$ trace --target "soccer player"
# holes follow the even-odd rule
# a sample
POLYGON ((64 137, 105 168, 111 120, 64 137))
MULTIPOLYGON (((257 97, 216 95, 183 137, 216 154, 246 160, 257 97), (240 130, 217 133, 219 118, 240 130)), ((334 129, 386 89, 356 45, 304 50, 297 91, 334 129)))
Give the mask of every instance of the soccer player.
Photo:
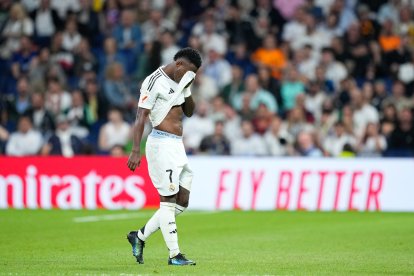
POLYGON ((146 119, 149 115, 153 128, 146 142, 146 152, 149 174, 152 181, 160 196, 160 207, 144 226, 139 231, 132 231, 126 236, 132 247, 132 252, 139 264, 143 264, 143 249, 147 238, 160 228, 169 252, 168 265, 195 265, 195 262, 184 257, 179 248, 175 216, 179 215, 187 208, 188 204, 193 174, 189 166, 182 139, 182 122, 183 114, 188 117, 193 115, 195 104, 191 95, 190 86, 202 62, 199 52, 191 48, 183 48, 174 55, 174 61, 163 67, 159 68, 146 78, 141 86, 139 103, 133 133, 133 148, 128 160, 128 168, 133 172, 140 164, 140 144, 146 119))

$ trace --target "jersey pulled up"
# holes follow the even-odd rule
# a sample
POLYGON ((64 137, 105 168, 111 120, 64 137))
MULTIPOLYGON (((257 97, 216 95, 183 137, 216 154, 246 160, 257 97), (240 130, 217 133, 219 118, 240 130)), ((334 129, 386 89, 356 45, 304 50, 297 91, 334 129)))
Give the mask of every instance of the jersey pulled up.
POLYGON ((138 106, 142 108, 149 109, 150 111, 149 117, 153 127, 157 126, 163 121, 171 107, 183 104, 185 100, 184 95, 186 93, 177 90, 178 85, 175 81, 168 77, 161 67, 160 67, 147 77, 146 77, 141 86, 140 92, 140 96, 138 106), (180 93, 176 100, 171 104, 170 99, 175 97, 175 93, 180 93))

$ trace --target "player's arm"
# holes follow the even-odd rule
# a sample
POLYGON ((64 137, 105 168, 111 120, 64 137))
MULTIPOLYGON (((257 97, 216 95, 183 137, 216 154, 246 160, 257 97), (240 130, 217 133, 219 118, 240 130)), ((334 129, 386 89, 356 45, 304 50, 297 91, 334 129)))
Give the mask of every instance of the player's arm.
POLYGON ((136 168, 139 167, 141 159, 140 148, 141 141, 146 121, 147 118, 150 112, 150 110, 149 109, 141 108, 139 107, 137 111, 136 118, 133 127, 133 131, 132 135, 133 143, 132 151, 130 154, 128 161, 128 167, 131 171, 135 171, 136 168))
POLYGON ((190 117, 193 115, 195 107, 195 104, 193 99, 191 95, 189 96, 184 98, 185 100, 183 104, 181 106, 183 111, 185 115, 185 116, 190 117))

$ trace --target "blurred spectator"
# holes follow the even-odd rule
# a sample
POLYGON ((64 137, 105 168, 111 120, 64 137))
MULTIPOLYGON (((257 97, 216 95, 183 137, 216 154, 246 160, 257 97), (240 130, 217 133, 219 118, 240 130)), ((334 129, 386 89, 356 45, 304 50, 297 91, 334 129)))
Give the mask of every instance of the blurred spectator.
POLYGON ((399 22, 399 8, 400 0, 388 0, 386 3, 382 4, 378 12, 378 20, 381 24, 388 20, 391 20, 394 24, 398 24, 399 22))
POLYGON ((102 126, 100 130, 99 137, 99 149, 104 152, 108 152, 112 147, 116 145, 120 145, 125 146, 128 142, 131 136, 131 128, 129 124, 123 119, 121 111, 117 109, 112 109, 108 111, 108 122, 102 126))
POLYGON ((230 138, 235 139, 241 136, 241 131, 240 127, 241 123, 241 119, 238 115, 234 109, 227 105, 224 110, 225 114, 225 118, 224 123, 225 121, 224 130, 224 135, 230 139, 230 138))
POLYGON ((319 56, 316 56, 313 50, 311 45, 305 45, 304 47, 296 51, 295 50, 293 61, 297 68, 300 73, 301 74, 308 79, 313 80, 315 79, 315 71, 317 66, 319 62, 319 56))
POLYGON ((394 28, 393 24, 391 20, 387 20, 382 24, 381 33, 379 37, 379 42, 381 47, 384 52, 389 52, 398 49, 400 45, 401 41, 400 37, 394 32, 394 28))
POLYGON ((218 88, 214 80, 210 77, 204 74, 203 69, 203 67, 198 70, 198 71, 194 81, 191 87, 193 98, 194 98, 196 102, 202 101, 204 100, 209 101, 215 98, 215 96, 219 94, 218 88))
POLYGON ((255 112, 254 118, 252 120, 255 132, 259 134, 259 135, 263 135, 268 129, 270 126, 274 113, 270 112, 266 105, 262 103, 261 102, 255 112))
POLYGON ((306 28, 305 34, 301 36, 292 38, 291 45, 294 50, 300 49, 306 45, 310 45, 316 54, 324 47, 328 47, 331 43, 332 37, 327 33, 317 28, 317 23, 315 17, 311 14, 307 13, 305 16, 304 21, 306 28))
POLYGON ((55 129, 55 125, 53 116, 45 107, 45 99, 44 94, 40 93, 33 93, 31 97, 31 107, 26 111, 24 115, 30 118, 34 128, 35 129, 43 134, 43 136, 47 136, 51 134, 55 129))
POLYGON ((121 16, 121 23, 117 24, 113 31, 112 35, 115 39, 120 50, 125 59, 128 63, 127 72, 132 73, 136 68, 137 62, 137 58, 141 52, 142 42, 142 37, 141 30, 138 24, 135 23, 135 18, 134 13, 130 10, 123 10, 121 16))
POLYGON ((11 134, 6 147, 6 154, 12 156, 21 156, 34 155, 38 154, 41 148, 43 141, 41 134, 37 131, 32 128, 32 123, 29 117, 23 116, 19 118, 17 131, 11 134))
MULTIPOLYGON (((109 1, 105 1, 104 13, 105 21, 105 32, 107 35, 111 34, 113 30, 118 23, 120 18, 121 11, 117 0, 107 0, 109 1)), ((142 1, 140 2, 144 2, 146 1, 142 1)))
MULTIPOLYGON (((309 112, 316 121, 319 121, 321 117, 323 101, 324 102, 326 98, 325 92, 321 90, 321 89, 318 83, 314 82, 310 82, 308 86, 308 88, 306 92, 304 102, 304 106, 307 112, 309 112)), ((301 93, 297 96, 302 95, 301 93)))
POLYGON ((305 4, 305 0, 274 0, 273 3, 274 6, 281 14, 286 20, 290 20, 293 16, 296 10, 300 7, 305 4))
POLYGON ((293 141, 293 137, 287 132, 286 127, 283 123, 282 119, 278 116, 273 116, 270 127, 266 133, 265 132, 264 138, 269 153, 273 156, 283 156, 287 155, 292 152, 291 146, 293 141))
POLYGON ((165 18, 172 23, 173 23, 174 26, 178 26, 179 21, 182 14, 182 11, 180 6, 177 2, 176 0, 164 0, 165 3, 163 11, 164 17, 165 18))
POLYGON ((324 67, 325 71, 325 78, 333 81, 334 85, 338 88, 339 87, 339 83, 344 80, 347 76, 347 70, 345 66, 340 62, 335 60, 334 55, 332 49, 328 48, 324 48, 323 50, 322 48, 321 65, 324 67))
POLYGON ((34 23, 35 37, 35 43, 42 47, 47 47, 50 43, 52 37, 54 33, 58 31, 62 26, 62 22, 59 17, 57 11, 50 6, 50 0, 41 0, 39 7, 38 7, 30 13, 31 18, 32 18, 34 23))
POLYGON ((282 33, 282 37, 284 41, 291 42, 296 38, 305 35, 306 29, 305 20, 306 16, 306 12, 304 7, 298 7, 294 13, 294 17, 293 20, 288 21, 284 26, 282 33))
POLYGON ((103 80, 105 72, 105 71, 108 66, 113 63, 118 63, 122 65, 125 72, 126 68, 127 70, 128 65, 127 61, 124 56, 118 50, 118 48, 117 43, 115 39, 111 37, 107 37, 104 41, 104 46, 103 48, 104 52, 101 56, 100 54, 99 63, 99 75, 103 80))
POLYGON ((54 134, 49 138, 47 143, 43 146, 41 154, 44 155, 60 155, 66 157, 72 157, 81 153, 82 151, 82 143, 80 139, 72 133, 69 122, 68 118, 64 115, 59 115, 56 120, 57 128, 54 134))
POLYGON ((328 156, 339 157, 341 154, 343 150, 345 145, 349 144, 352 148, 356 146, 356 139, 351 135, 347 133, 343 122, 339 121, 335 123, 334 128, 334 133, 326 137, 323 142, 323 147, 325 151, 328 156))
POLYGON ((279 81, 271 75, 271 70, 267 67, 265 67, 261 66, 263 67, 259 67, 257 71, 259 84, 263 89, 270 92, 276 100, 277 104, 277 106, 281 106, 282 104, 282 99, 280 93, 280 88, 279 81))
POLYGON ((259 22, 263 19, 268 19, 271 27, 270 31, 274 33, 278 30, 282 29, 284 24, 285 24, 285 20, 278 10, 274 8, 271 2, 271 0, 257 0, 255 5, 249 15, 259 22))
POLYGON ((296 137, 300 132, 305 131, 309 131, 313 130, 312 125, 309 124, 306 119, 305 110, 298 106, 296 106, 290 110, 288 114, 287 121, 287 129, 288 133, 294 137, 296 137))
POLYGON ((285 74, 282 80, 281 87, 281 94, 283 105, 283 109, 285 112, 291 110, 294 106, 297 95, 305 92, 305 86, 297 70, 293 67, 288 67, 290 68, 286 68, 285 74))
POLYGON ((278 109, 276 101, 272 94, 270 92, 263 89, 259 86, 258 77, 254 74, 247 76, 245 83, 245 91, 241 94, 239 94, 234 98, 233 105, 237 110, 241 110, 243 105, 243 101, 247 99, 243 96, 248 93, 250 99, 249 102, 249 106, 251 110, 255 110, 261 105, 259 104, 264 104, 268 108, 271 113, 276 113, 278 109))
POLYGON ((405 87, 403 83, 399 81, 395 81, 392 86, 391 90, 391 94, 388 98, 384 100, 384 103, 391 103, 395 105, 397 109, 401 108, 403 106, 412 106, 413 104, 412 100, 407 97, 406 98, 405 87))
MULTIPOLYGON (((164 18, 161 10, 157 9, 152 9, 154 10, 151 10, 149 19, 144 22, 141 26, 142 26, 142 33, 143 31, 142 39, 145 43, 150 42, 154 40, 159 38, 164 31, 170 31, 174 32, 176 28, 174 24, 166 18, 164 18)), ((124 13, 122 16, 122 20, 124 20, 124 13)))
POLYGON ((368 123, 366 129, 365 133, 362 139, 359 143, 358 148, 358 156, 367 157, 380 157, 387 147, 387 143, 385 137, 379 133, 379 125, 374 123, 368 123))
POLYGON ((13 52, 15 52, 21 49, 21 37, 25 36, 29 37, 33 35, 34 29, 33 23, 31 19, 27 16, 23 6, 18 3, 12 5, 8 19, 0 29, 3 42, 1 43, 0 57, 4 59, 10 58, 13 52))
POLYGON ((215 20, 212 15, 204 15, 203 21, 193 27, 192 34, 199 37, 202 48, 204 55, 207 55, 211 49, 215 49, 219 54, 224 55, 227 51, 227 45, 225 39, 225 37, 217 32, 217 28, 215 20))
POLYGON ((74 57, 72 52, 66 51, 63 47, 63 34, 60 32, 54 34, 51 44, 50 49, 51 60, 56 63, 60 65, 63 70, 64 70, 65 74, 69 75, 72 71, 74 62, 74 57))
POLYGON ((398 122, 395 128, 392 132, 389 139, 389 143, 387 155, 389 156, 410 157, 414 156, 414 134, 413 117, 412 110, 406 107, 402 107, 398 114, 398 122))
POLYGON ((111 155, 109 156, 116 157, 125 157, 127 153, 126 152, 124 146, 120 145, 114 145, 110 150, 109 154, 111 155))
POLYGON ((33 59, 37 56, 37 52, 33 50, 33 47, 31 41, 29 37, 23 36, 20 40, 20 46, 19 50, 13 53, 12 60, 11 68, 12 74, 15 79, 17 79, 20 77, 29 73, 30 65, 33 59))
POLYGON ((370 123, 379 123, 379 115, 377 110, 370 104, 364 99, 359 89, 353 89, 351 92, 351 99, 352 106, 354 110, 353 116, 354 132, 357 137, 360 138, 362 137, 369 122, 370 123))
POLYGON ((253 124, 249 121, 246 120, 241 123, 242 136, 240 138, 236 138, 231 140, 231 151, 232 155, 245 156, 261 156, 267 154, 266 145, 262 137, 255 133, 254 132, 253 124))
POLYGON ((280 79, 281 75, 281 71, 282 71, 286 64, 284 53, 277 47, 277 42, 274 36, 269 33, 263 40, 262 46, 257 49, 252 55, 252 59, 256 64, 256 66, 264 66, 270 69, 274 78, 280 79))
POLYGON ((69 14, 78 12, 80 9, 80 0, 51 0, 51 7, 56 10, 61 20, 64 20, 69 14))
POLYGON ((85 71, 97 71, 98 66, 98 62, 94 55, 91 51, 89 43, 87 39, 83 38, 82 38, 78 45, 75 49, 74 62, 74 74, 77 78, 81 77, 82 73, 85 71))
POLYGON ((78 23, 79 32, 81 35, 89 40, 90 45, 94 46, 100 44, 101 37, 100 34, 101 34, 100 27, 99 16, 92 8, 92 0, 79 0, 80 4, 80 9, 77 13, 76 16, 78 23))
POLYGON ((162 45, 161 56, 161 64, 165 65, 169 63, 173 59, 175 55, 180 49, 176 44, 174 34, 173 32, 166 30, 161 35, 161 36, 160 40, 162 45))
POLYGON ((159 67, 162 65, 161 62, 162 57, 161 55, 162 47, 161 43, 157 40, 156 40, 149 42, 144 45, 144 51, 139 58, 138 79, 141 80, 145 79, 146 77, 152 73, 159 67))
POLYGON ((66 21, 65 28, 65 29, 62 34, 63 38, 62 45, 63 49, 67 50, 68 51, 74 51, 74 49, 78 46, 81 41, 81 36, 78 31, 77 27, 77 23, 75 18, 70 18, 66 21))
POLYGON ((232 65, 235 65, 241 67, 243 72, 242 76, 245 77, 248 75, 256 72, 256 69, 250 57, 245 43, 238 43, 238 44, 234 46, 234 50, 231 50, 227 53, 226 58, 228 62, 232 65))
POLYGON ((135 102, 131 92, 130 85, 127 81, 125 77, 123 69, 121 64, 117 63, 112 63, 114 64, 109 65, 106 72, 106 78, 104 82, 104 91, 107 101, 113 106, 123 110, 124 111, 130 110, 133 107, 135 107, 135 102))
POLYGON ((381 80, 376 80, 374 83, 373 90, 373 94, 374 92, 371 102, 371 103, 379 112, 382 108, 384 100, 387 98, 387 90, 385 82, 381 80))
POLYGON ((229 155, 230 153, 230 143, 229 141, 224 134, 224 122, 222 121, 216 121, 214 131, 215 132, 211 135, 206 136, 201 140, 199 150, 200 153, 205 153, 215 155, 229 155))
POLYGON ((85 102, 84 96, 82 92, 78 90, 76 90, 71 93, 72 99, 72 107, 68 110, 66 118, 70 125, 70 131, 75 135, 80 138, 85 138, 89 133, 89 129, 93 122, 93 119, 85 102))
POLYGON ((232 65, 232 81, 222 88, 220 95, 224 100, 227 104, 231 104, 245 88, 244 89, 243 74, 243 69, 240 67, 236 65, 232 65))
POLYGON ((88 113, 90 123, 92 124, 96 123, 99 119, 101 119, 105 118, 106 114, 106 110, 108 109, 108 105, 104 98, 96 81, 91 80, 87 82, 85 86, 86 102, 87 115, 88 113))
POLYGON ((204 70, 205 74, 210 77, 214 80, 218 88, 221 89, 232 81, 231 67, 227 60, 223 58, 224 53, 224 49, 216 45, 212 45, 208 52, 208 58, 205 63, 204 70))
POLYGON ((323 155, 320 149, 318 149, 315 145, 315 140, 313 135, 311 132, 301 131, 297 136, 297 150, 299 155, 305 157, 322 157, 323 155))
POLYGON ((206 136, 213 134, 214 130, 214 123, 208 115, 208 110, 209 106, 207 102, 199 102, 196 107, 196 113, 191 117, 186 119, 183 123, 183 132, 187 134, 184 137, 184 143, 187 149, 191 152, 199 150, 201 140, 206 136))
POLYGON ((67 112, 70 107, 72 103, 70 94, 62 88, 61 84, 59 83, 58 79, 54 78, 49 78, 47 85, 48 89, 46 93, 46 107, 54 116, 58 116, 60 114, 67 112))
POLYGON ((232 46, 246 43, 247 49, 251 51, 251 50, 255 49, 259 46, 258 41, 251 22, 247 16, 242 14, 242 11, 237 2, 230 4, 228 15, 225 22, 226 29, 229 35, 229 45, 232 46))
POLYGON ((6 106, 8 120, 17 121, 17 118, 25 113, 30 107, 30 95, 31 91, 30 90, 28 81, 26 77, 20 77, 17 83, 17 96, 10 99, 11 100, 7 102, 7 108, 6 106))

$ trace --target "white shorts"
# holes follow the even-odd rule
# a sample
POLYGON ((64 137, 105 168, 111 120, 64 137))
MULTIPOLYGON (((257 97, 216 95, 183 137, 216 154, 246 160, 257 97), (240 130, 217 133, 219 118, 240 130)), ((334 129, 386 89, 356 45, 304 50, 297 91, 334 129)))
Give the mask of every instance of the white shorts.
POLYGON ((188 165, 188 160, 182 139, 182 137, 155 129, 154 128, 148 137, 146 144, 146 158, 147 158, 149 174, 152 181, 159 194, 163 196, 170 196, 178 193, 180 186, 190 191, 193 174, 188 165))

